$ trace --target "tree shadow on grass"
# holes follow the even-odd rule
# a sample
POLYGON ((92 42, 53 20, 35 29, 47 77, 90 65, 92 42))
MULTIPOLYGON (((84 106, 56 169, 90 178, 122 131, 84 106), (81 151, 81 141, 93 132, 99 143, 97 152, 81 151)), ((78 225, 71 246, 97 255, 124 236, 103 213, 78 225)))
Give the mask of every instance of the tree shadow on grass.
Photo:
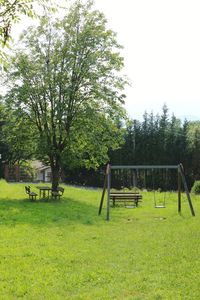
POLYGON ((67 197, 63 197, 62 200, 48 201, 41 201, 31 202, 26 199, 19 200, 12 199, 4 200, 0 200, 0 225, 7 225, 14 226, 18 224, 47 225, 57 225, 55 226, 66 224, 80 224, 91 225, 100 222, 100 219, 97 214, 97 208, 91 204, 83 202, 67 197))

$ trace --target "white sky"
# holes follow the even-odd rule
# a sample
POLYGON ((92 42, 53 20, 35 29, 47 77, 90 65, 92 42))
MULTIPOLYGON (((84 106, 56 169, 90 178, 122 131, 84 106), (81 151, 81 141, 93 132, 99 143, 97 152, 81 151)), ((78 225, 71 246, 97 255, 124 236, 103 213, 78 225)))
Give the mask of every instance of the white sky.
MULTIPOLYGON (((141 119, 145 110, 156 113, 160 112, 164 102, 169 107, 170 113, 174 112, 177 117, 192 119, 200 119, 200 27, 200 0, 195 0, 96 0, 96 7, 104 13, 108 21, 108 26, 118 34, 118 41, 124 46, 123 55, 125 59, 125 67, 124 72, 129 78, 132 86, 126 89, 127 100, 126 105, 129 114, 132 118, 141 119)), ((21 28, 25 26, 22 23, 21 28)))
POLYGON ((130 115, 134 118, 141 118, 145 110, 149 112, 152 110, 156 113, 161 111, 161 108, 165 102, 172 113, 179 117, 200 118, 199 110, 200 108, 200 0, 103 0, 96 0, 96 6, 104 12, 112 29, 118 33, 118 39, 124 47, 123 54, 125 58, 125 71, 132 83, 132 87, 127 90, 127 101, 126 106, 130 115))

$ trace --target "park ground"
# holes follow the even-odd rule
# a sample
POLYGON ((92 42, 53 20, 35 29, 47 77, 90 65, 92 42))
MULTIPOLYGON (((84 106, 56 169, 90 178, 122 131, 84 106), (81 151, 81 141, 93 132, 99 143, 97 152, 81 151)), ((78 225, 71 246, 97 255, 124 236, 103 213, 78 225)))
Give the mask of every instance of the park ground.
MULTIPOLYGON (((120 299, 142 299, 200 299, 200 201, 199 197, 192 196, 196 217, 192 217, 185 196, 183 196, 182 215, 177 214, 177 193, 166 193, 166 209, 154 209, 153 194, 149 192, 143 192, 143 202, 135 209, 122 207, 111 208, 111 218, 110 222, 105 221, 105 205, 101 216, 98 216, 98 208, 102 190, 94 190, 65 186, 65 192, 61 200, 45 202, 44 201, 30 202, 26 196, 24 189, 25 184, 10 184, 0 181, 0 191, 0 299, 85 299, 120 299)), ((33 184, 32 189, 37 191, 33 184)), ((161 192, 160 197, 164 197, 161 192)))

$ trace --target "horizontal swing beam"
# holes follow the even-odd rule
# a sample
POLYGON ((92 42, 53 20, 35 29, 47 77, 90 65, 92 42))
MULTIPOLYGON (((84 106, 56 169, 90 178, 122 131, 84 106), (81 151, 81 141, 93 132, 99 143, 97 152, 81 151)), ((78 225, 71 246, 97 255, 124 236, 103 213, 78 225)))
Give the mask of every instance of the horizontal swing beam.
POLYGON ((150 169, 176 169, 176 171, 179 167, 179 165, 111 165, 110 167, 111 171, 113 168, 113 170, 120 169, 147 169, 145 170, 150 169))

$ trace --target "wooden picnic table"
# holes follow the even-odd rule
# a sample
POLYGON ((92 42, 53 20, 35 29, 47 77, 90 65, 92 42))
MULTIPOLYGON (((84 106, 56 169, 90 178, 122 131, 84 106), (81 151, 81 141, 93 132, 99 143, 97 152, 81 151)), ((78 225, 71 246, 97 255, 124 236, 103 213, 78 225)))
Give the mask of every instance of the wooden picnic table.
POLYGON ((51 190, 52 192, 52 188, 51 188, 47 186, 37 186, 37 189, 39 189, 39 198, 46 199, 46 198, 49 199, 50 193, 51 190))

